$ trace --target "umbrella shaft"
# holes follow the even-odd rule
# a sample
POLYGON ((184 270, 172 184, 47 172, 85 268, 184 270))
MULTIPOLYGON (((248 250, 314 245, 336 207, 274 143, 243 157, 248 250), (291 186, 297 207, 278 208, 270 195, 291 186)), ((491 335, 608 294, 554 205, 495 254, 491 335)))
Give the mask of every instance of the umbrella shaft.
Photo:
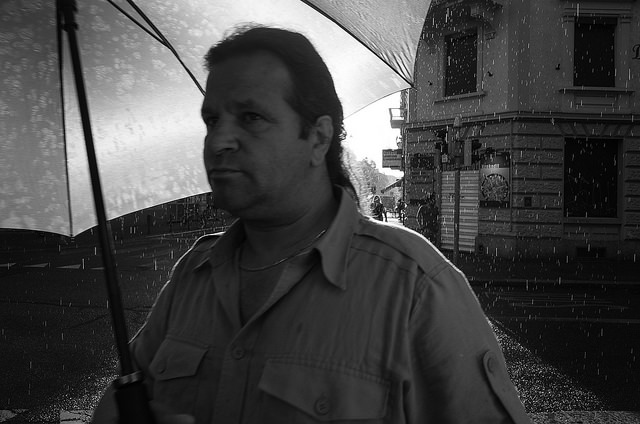
POLYGON ((128 337, 124 314, 115 265, 113 242, 109 225, 106 215, 92 133, 87 98, 82 73, 79 50, 76 35, 77 25, 75 21, 75 0, 59 0, 64 20, 64 28, 68 35, 69 44, 83 130, 87 153, 97 219, 99 236, 101 245, 112 318, 116 342, 119 354, 122 375, 128 375, 134 372, 131 356, 128 347, 128 337))

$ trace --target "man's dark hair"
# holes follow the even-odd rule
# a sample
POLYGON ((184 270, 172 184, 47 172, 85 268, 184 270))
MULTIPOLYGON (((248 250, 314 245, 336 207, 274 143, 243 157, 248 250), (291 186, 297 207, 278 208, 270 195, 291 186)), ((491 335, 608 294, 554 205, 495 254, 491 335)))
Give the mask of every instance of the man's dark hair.
POLYGON ((332 77, 324 61, 309 40, 301 34, 283 29, 253 25, 238 28, 209 50, 205 57, 205 67, 210 72, 215 65, 227 59, 241 55, 258 51, 266 51, 275 55, 283 62, 288 70, 293 82, 292 92, 286 100, 295 111, 300 115, 302 122, 301 137, 306 138, 315 122, 320 116, 327 115, 331 117, 333 124, 333 135, 326 157, 327 167, 331 183, 346 188, 357 201, 357 194, 342 159, 343 153, 342 142, 345 138, 343 109, 335 89, 332 77))

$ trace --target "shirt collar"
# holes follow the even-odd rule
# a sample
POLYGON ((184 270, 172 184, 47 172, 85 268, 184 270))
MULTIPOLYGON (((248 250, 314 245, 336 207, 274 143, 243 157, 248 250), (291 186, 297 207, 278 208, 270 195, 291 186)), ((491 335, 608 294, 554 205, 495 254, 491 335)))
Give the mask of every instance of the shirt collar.
POLYGON ((355 201, 344 188, 340 188, 339 197, 340 195, 338 210, 332 222, 324 236, 321 238, 316 247, 320 254, 323 273, 330 283, 344 290, 347 288, 346 275, 346 271, 349 249, 357 222, 360 218, 360 214, 357 208, 355 201))
MULTIPOLYGON (((315 246, 320 255, 321 264, 324 275, 330 283, 343 290, 347 289, 346 271, 349 249, 357 222, 360 218, 360 214, 354 200, 344 188, 337 188, 337 193, 339 197, 339 206, 335 217, 324 235, 315 246)), ((207 263, 214 268, 231 259, 236 249, 242 242, 245 236, 241 221, 237 219, 223 235, 218 238, 214 245, 204 246, 209 252, 198 262, 196 269, 207 263)))
MULTIPOLYGON (((231 225, 224 233, 217 233, 214 242, 203 247, 206 251, 196 265, 196 270, 206 264, 210 265, 211 267, 215 268, 232 259, 236 249, 240 246, 245 237, 243 227, 240 220, 236 220, 231 225)), ((196 251, 197 245, 194 249, 196 251)))

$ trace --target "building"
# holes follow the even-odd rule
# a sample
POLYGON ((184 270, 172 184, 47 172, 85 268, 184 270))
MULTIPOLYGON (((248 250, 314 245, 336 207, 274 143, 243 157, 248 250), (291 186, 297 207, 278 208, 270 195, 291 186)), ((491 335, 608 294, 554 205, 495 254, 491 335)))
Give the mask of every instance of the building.
MULTIPOLYGON (((442 212, 442 249, 452 248, 452 219, 456 198, 454 185, 456 170, 460 171, 460 249, 502 256, 552 256, 634 257, 640 248, 640 1, 500 0, 433 0, 417 53, 415 87, 403 92, 401 108, 392 118, 391 125, 402 129, 405 175, 404 195, 411 207, 407 214, 412 217, 427 193, 434 193, 442 212)), ((407 226, 416 227, 415 221, 407 220, 407 226)))

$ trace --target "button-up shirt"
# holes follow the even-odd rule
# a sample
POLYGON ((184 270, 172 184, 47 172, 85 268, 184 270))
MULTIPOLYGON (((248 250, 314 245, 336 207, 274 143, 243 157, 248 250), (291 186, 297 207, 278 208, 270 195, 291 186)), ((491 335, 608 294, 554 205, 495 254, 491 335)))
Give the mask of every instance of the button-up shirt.
POLYGON ((145 375, 152 398, 177 413, 194 414, 197 423, 308 423, 329 421, 379 423, 472 423, 530 422, 508 376, 503 355, 494 334, 464 275, 419 234, 401 227, 384 224, 363 216, 347 193, 342 191, 338 212, 326 233, 311 250, 288 261, 272 292, 260 309, 243 325, 239 309, 239 275, 236 252, 244 238, 241 222, 236 223, 222 236, 203 236, 177 263, 168 282, 162 290, 147 321, 131 343, 135 361, 145 375))

